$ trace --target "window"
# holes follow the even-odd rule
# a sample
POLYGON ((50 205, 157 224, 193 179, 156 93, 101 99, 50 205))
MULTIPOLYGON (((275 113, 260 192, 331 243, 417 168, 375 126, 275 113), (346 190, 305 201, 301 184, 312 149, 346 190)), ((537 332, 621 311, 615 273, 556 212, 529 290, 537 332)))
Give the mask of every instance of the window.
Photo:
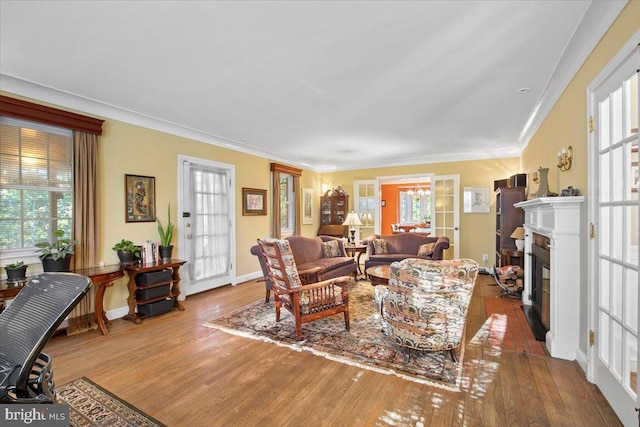
POLYGON ((282 238, 293 235, 300 235, 301 190, 300 185, 300 178, 303 170, 289 166, 276 163, 271 163, 272 181, 272 229, 271 227, 272 236, 276 238, 282 238))
POLYGON ((418 192, 406 191, 400 191, 400 223, 416 223, 431 222, 431 195, 429 191, 418 192))
POLYGON ((295 213, 294 180, 292 175, 284 174, 280 174, 280 215, 281 237, 285 237, 293 235, 295 230, 295 219, 296 221, 295 213))
MULTIPOLYGON (((18 251, 22 249, 33 248, 38 241, 49 240, 56 229, 64 230, 66 238, 71 238, 73 193, 72 184, 72 130, 1 116, 0 124, 0 251, 18 251)), ((26 252, 22 257, 32 255, 32 251, 26 252)))

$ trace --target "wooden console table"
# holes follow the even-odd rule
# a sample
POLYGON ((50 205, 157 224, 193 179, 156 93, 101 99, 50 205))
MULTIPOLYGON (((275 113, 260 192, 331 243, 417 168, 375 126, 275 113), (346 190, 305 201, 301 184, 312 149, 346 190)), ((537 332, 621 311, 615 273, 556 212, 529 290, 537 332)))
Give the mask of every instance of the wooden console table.
POLYGON ((176 259, 170 259, 154 263, 138 264, 133 264, 125 265, 124 268, 129 276, 128 287, 129 294, 128 301, 129 310, 128 314, 123 317, 125 320, 129 320, 137 324, 142 323, 142 317, 134 312, 137 304, 136 291, 138 288, 136 282, 136 276, 141 273, 151 272, 169 268, 173 270, 171 282, 172 282, 170 295, 174 298, 174 308, 183 311, 186 309, 178 299, 180 292, 180 281, 179 268, 187 261, 176 259))
POLYGON ((74 270, 73 272, 90 278, 94 286, 97 286, 94 309, 96 321, 103 336, 108 334, 105 324, 110 324, 111 322, 107 317, 104 308, 104 295, 107 287, 111 287, 117 279, 124 277, 124 265, 120 264, 100 267, 96 267, 74 270))

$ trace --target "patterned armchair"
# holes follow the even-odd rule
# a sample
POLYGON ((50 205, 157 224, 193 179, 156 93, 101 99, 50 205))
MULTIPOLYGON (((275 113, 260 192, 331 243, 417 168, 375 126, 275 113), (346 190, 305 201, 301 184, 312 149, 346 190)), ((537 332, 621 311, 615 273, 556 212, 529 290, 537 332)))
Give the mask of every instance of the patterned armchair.
POLYGON ((411 351, 448 351, 454 361, 458 361, 454 351, 460 346, 466 322, 467 313, 478 272, 478 265, 474 260, 466 259, 440 261, 410 258, 392 263, 388 289, 382 286, 376 287, 376 300, 381 302, 383 331, 389 339, 401 347, 404 354, 404 362, 408 362, 411 351))
POLYGON ((280 321, 281 306, 288 310, 295 317, 296 333, 296 339, 300 340, 302 336, 301 324, 344 312, 345 326, 349 331, 349 316, 347 284, 352 278, 348 276, 342 276, 306 285, 302 285, 291 249, 289 240, 267 239, 262 240, 258 239, 258 245, 273 286, 274 297, 276 312, 276 321, 280 321))

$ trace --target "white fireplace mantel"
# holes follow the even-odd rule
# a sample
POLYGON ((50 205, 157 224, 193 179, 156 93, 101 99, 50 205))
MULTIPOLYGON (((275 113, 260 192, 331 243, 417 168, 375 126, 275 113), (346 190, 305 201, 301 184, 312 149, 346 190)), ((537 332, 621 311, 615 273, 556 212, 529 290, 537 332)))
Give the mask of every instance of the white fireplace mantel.
MULTIPOLYGON (((582 208, 584 202, 584 197, 542 197, 514 204, 525 211, 525 254, 529 255, 532 251, 533 232, 550 238, 550 328, 546 335, 546 344, 551 356, 568 360, 575 360, 579 346, 580 330, 580 304, 582 281, 587 279, 582 275, 581 254, 582 208)), ((531 271, 531 256, 525 256, 525 283, 522 298, 524 304, 530 305, 533 286, 531 271)))

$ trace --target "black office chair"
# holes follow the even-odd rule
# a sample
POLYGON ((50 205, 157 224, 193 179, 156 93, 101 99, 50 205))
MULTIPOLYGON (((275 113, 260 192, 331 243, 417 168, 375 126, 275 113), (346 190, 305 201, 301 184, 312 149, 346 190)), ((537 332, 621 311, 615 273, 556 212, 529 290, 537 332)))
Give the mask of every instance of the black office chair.
POLYGON ((56 401, 55 386, 50 357, 42 352, 46 344, 66 317, 89 290, 92 284, 89 278, 71 273, 44 273, 31 279, 24 287, 9 306, 0 315, 0 403, 52 403, 56 401))

